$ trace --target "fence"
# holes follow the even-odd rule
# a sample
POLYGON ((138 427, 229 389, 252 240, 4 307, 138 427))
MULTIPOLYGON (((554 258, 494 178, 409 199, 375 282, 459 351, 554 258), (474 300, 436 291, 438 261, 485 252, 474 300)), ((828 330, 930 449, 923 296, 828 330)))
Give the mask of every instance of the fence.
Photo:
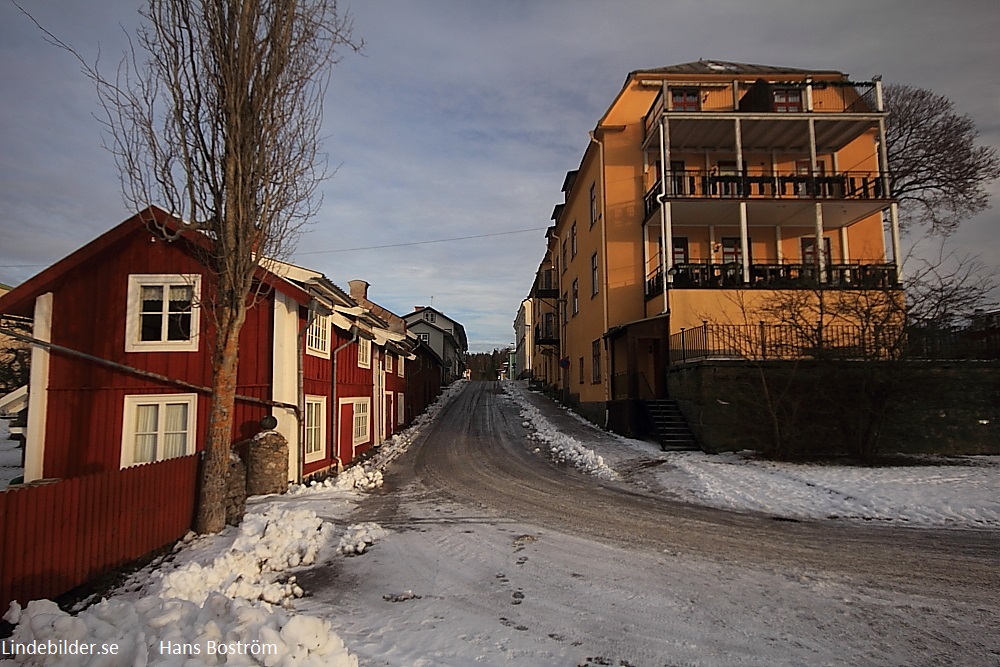
POLYGON ((60 595, 118 566, 135 560, 183 536, 191 527, 194 514, 199 456, 193 455, 155 463, 0 492, 0 609, 6 609, 11 600, 26 601, 60 595))
POLYGON ((1000 330, 976 331, 971 330, 935 331, 918 328, 908 328, 904 331, 891 327, 863 327, 852 325, 828 325, 819 330, 764 323, 737 325, 707 323, 700 327, 685 329, 670 336, 669 363, 677 364, 708 359, 734 359, 751 360, 811 358, 858 359, 1000 359, 1000 330))

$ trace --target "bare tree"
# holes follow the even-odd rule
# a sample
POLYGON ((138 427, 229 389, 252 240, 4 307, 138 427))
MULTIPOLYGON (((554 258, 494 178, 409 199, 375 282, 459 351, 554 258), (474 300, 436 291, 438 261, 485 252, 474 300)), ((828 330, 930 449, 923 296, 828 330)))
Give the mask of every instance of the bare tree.
POLYGON ((212 395, 196 524, 199 533, 217 532, 225 526, 224 493, 231 439, 241 327, 260 283, 254 280, 263 258, 285 256, 291 251, 297 230, 317 211, 317 187, 325 177, 325 161, 319 153, 323 101, 331 72, 342 48, 361 49, 353 39, 351 18, 338 7, 337 0, 149 0, 140 14, 145 20, 112 77, 87 64, 73 50, 47 32, 51 41, 75 54, 97 87, 107 129, 107 146, 117 158, 125 203, 135 211, 157 202, 186 222, 177 230, 147 220, 147 224, 169 241, 184 235, 196 240, 211 280, 201 300, 214 322, 212 395))
POLYGON ((884 87, 885 107, 889 114, 886 132, 886 145, 889 163, 891 196, 899 200, 904 221, 911 226, 926 225, 935 233, 950 233, 963 221, 988 207, 988 184, 1000 177, 1000 158, 995 148, 977 145, 978 133, 971 117, 955 113, 952 101, 929 90, 905 85, 891 84, 884 87))

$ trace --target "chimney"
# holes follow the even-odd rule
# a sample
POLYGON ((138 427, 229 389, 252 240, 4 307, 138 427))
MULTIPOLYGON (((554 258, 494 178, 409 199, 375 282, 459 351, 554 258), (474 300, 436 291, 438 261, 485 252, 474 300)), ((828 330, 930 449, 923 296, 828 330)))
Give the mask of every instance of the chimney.
POLYGON ((355 299, 360 299, 367 300, 368 289, 370 284, 363 280, 352 280, 348 282, 351 297, 355 299))

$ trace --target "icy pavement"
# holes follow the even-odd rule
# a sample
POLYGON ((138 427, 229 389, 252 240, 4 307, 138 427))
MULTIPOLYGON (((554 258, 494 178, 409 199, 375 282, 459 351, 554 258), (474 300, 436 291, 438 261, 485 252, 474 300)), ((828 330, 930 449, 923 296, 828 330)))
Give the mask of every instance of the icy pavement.
MULTIPOLYGON (((463 388, 460 382, 417 425, 393 438, 369 462, 336 480, 293 489, 290 494, 253 498, 241 528, 181 543, 174 554, 137 573, 112 597, 71 617, 43 601, 7 613, 19 623, 11 641, 56 640, 117 643, 123 651, 117 656, 20 657, 18 664, 85 665, 166 665, 237 664, 417 667, 495 665, 575 667, 641 665, 738 666, 960 664, 971 667, 1000 663, 1000 613, 989 590, 976 599, 953 599, 943 590, 905 590, 791 566, 739 566, 669 551, 625 549, 539 527, 403 489, 382 492, 382 470, 420 437, 445 402, 463 388), (400 504, 396 521, 380 525, 361 518, 385 498, 400 504), (273 655, 260 654, 264 645, 276 647, 273 655)), ((997 528, 1000 510, 990 489, 1000 488, 1000 468, 995 457, 968 459, 960 465, 862 469, 763 463, 741 454, 720 456, 660 452, 656 445, 598 431, 547 400, 511 384, 523 418, 532 433, 561 434, 588 453, 567 461, 599 461, 616 475, 593 483, 640 484, 649 490, 731 509, 821 520, 871 519, 916 525, 997 528)))

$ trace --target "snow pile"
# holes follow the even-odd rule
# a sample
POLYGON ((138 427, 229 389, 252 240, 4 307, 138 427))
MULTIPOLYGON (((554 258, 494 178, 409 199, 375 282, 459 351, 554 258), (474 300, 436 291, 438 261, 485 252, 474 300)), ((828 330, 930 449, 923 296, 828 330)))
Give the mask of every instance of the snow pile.
POLYGON ((382 472, 368 465, 359 465, 348 469, 336 478, 336 488, 344 490, 372 491, 383 486, 384 481, 382 472))
POLYGON ((847 519, 951 527, 1000 527, 1000 499, 995 492, 999 468, 996 457, 972 457, 949 461, 944 465, 919 465, 880 467, 852 467, 772 462, 754 459, 750 452, 728 453, 712 456, 694 452, 677 452, 666 456, 671 468, 660 474, 662 482, 686 500, 726 509, 758 511, 785 517, 824 519, 847 519))
POLYGON ((604 459, 593 450, 586 447, 578 440, 566 434, 562 433, 543 416, 540 411, 528 402, 512 382, 504 382, 503 387, 508 397, 520 407, 520 415, 524 420, 523 425, 531 430, 528 437, 547 445, 554 460, 563 463, 569 463, 583 472, 608 480, 618 479, 618 474, 605 463, 604 459))
POLYGON ((15 602, 3 618, 17 626, 9 641, 10 645, 52 642, 58 645, 92 645, 100 652, 114 645, 115 655, 19 655, 20 664, 73 666, 94 665, 206 665, 223 663, 237 665, 263 664, 272 667, 358 667, 358 658, 348 653, 340 637, 331 631, 327 620, 270 609, 212 592, 200 604, 187 600, 149 596, 134 602, 113 599, 102 601, 73 617, 48 600, 31 601, 23 611, 15 602))
POLYGON ((333 527, 308 510, 283 510, 271 507, 261 514, 248 514, 239 527, 237 535, 230 549, 205 566, 192 562, 163 576, 158 586, 153 586, 161 597, 177 598, 202 604, 212 591, 249 600, 262 600, 274 604, 288 603, 292 597, 302 596, 302 590, 290 579, 284 582, 277 581, 277 573, 290 568, 314 564, 321 548, 330 541, 333 527))
POLYGON ((388 532, 377 523, 367 522, 349 526, 345 535, 341 537, 338 548, 339 552, 345 555, 360 555, 378 540, 386 536, 388 532))

